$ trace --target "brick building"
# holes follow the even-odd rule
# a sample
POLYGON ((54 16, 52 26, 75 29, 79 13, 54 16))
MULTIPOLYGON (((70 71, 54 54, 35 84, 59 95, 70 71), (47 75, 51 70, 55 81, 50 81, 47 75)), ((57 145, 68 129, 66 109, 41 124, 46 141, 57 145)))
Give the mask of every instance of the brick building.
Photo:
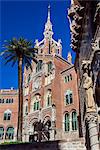
MULTIPOLYGON (((79 115, 79 100, 78 95, 77 80, 77 76, 75 72, 74 67, 71 61, 72 59, 70 52, 68 54, 68 58, 66 61, 62 56, 62 49, 61 40, 56 41, 52 38, 53 34, 52 28, 52 24, 50 20, 50 7, 48 7, 48 16, 44 31, 44 38, 40 43, 37 39, 35 42, 35 47, 39 50, 37 51, 38 57, 38 63, 36 64, 32 61, 32 66, 33 70, 32 71, 28 68, 29 69, 24 68, 24 93, 23 112, 24 116, 23 121, 23 141, 28 141, 29 139, 29 135, 37 133, 36 132, 36 123, 40 121, 44 123, 49 128, 50 134, 50 140, 59 139, 70 139, 79 138, 78 129, 78 121, 77 119, 79 115)), ((47 140, 47 138, 43 132, 43 140, 47 140)))
POLYGON ((4 89, 0 90, 0 143, 4 142, 5 141, 14 141, 16 140, 17 128, 18 112, 18 90, 14 90, 13 88, 9 89, 4 89))

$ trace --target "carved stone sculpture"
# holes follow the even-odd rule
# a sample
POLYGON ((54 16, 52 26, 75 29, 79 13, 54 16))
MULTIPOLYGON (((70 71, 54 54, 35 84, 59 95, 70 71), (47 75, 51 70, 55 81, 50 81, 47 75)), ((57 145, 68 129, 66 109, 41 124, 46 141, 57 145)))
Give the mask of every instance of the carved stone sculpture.
POLYGON ((94 99, 93 94, 93 88, 91 76, 90 78, 86 72, 83 74, 83 75, 85 79, 84 80, 83 88, 85 89, 86 93, 86 111, 89 112, 95 112, 96 111, 94 99))

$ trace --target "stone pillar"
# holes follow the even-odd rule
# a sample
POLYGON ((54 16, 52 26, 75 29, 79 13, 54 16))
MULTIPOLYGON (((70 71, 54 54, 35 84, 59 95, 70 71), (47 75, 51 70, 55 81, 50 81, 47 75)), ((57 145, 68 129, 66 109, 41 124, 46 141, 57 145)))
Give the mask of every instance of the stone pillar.
POLYGON ((55 140, 55 136, 56 126, 56 108, 55 104, 52 104, 52 127, 51 138, 50 136, 51 140, 55 140))
POLYGON ((90 144, 91 150, 100 150, 99 143, 98 130, 97 119, 98 121, 97 115, 94 111, 94 113, 92 112, 90 113, 86 113, 85 119, 87 124, 88 124, 88 126, 89 130, 88 128, 89 132, 90 144))
POLYGON ((14 141, 17 141, 17 127, 15 128, 14 137, 14 141))
POLYGON ((28 126, 27 128, 28 124, 28 116, 26 116, 24 121, 23 124, 23 142, 29 142, 29 135, 28 126))
POLYGON ((70 124, 70 131, 72 131, 72 113, 70 113, 70 120, 69 118, 70 124))
POLYGON ((52 122, 52 129, 50 133, 50 140, 55 140, 55 132, 56 128, 55 130, 56 127, 55 122, 52 122))
POLYGON ((28 130, 25 136, 25 142, 29 142, 29 133, 28 130))

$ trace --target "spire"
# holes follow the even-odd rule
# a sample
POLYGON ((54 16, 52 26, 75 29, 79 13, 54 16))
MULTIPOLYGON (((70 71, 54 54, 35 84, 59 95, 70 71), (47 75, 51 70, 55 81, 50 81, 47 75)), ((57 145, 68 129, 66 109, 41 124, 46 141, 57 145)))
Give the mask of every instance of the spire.
POLYGON ((48 15, 46 24, 45 24, 44 37, 49 39, 49 41, 52 37, 53 33, 52 28, 52 24, 50 20, 50 4, 48 7, 48 15))
POLYGON ((50 4, 48 7, 48 19, 46 20, 50 21, 50 4))

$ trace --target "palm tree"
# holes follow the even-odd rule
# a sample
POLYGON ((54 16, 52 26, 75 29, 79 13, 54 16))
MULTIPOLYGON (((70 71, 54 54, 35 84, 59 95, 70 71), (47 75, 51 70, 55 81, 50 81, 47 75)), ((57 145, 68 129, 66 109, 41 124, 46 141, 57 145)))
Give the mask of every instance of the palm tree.
POLYGON ((22 141, 22 130, 23 114, 23 68, 26 64, 26 67, 30 67, 32 69, 31 63, 32 59, 36 64, 37 62, 35 50, 35 48, 32 48, 32 44, 31 42, 26 40, 23 38, 19 38, 18 40, 15 38, 14 38, 11 40, 6 42, 4 46, 6 49, 5 51, 1 52, 1 55, 3 55, 5 60, 6 60, 5 63, 6 64, 10 62, 12 62, 12 68, 17 61, 18 67, 18 90, 19 88, 18 97, 19 102, 18 107, 18 118, 17 135, 17 139, 18 141, 22 141))

